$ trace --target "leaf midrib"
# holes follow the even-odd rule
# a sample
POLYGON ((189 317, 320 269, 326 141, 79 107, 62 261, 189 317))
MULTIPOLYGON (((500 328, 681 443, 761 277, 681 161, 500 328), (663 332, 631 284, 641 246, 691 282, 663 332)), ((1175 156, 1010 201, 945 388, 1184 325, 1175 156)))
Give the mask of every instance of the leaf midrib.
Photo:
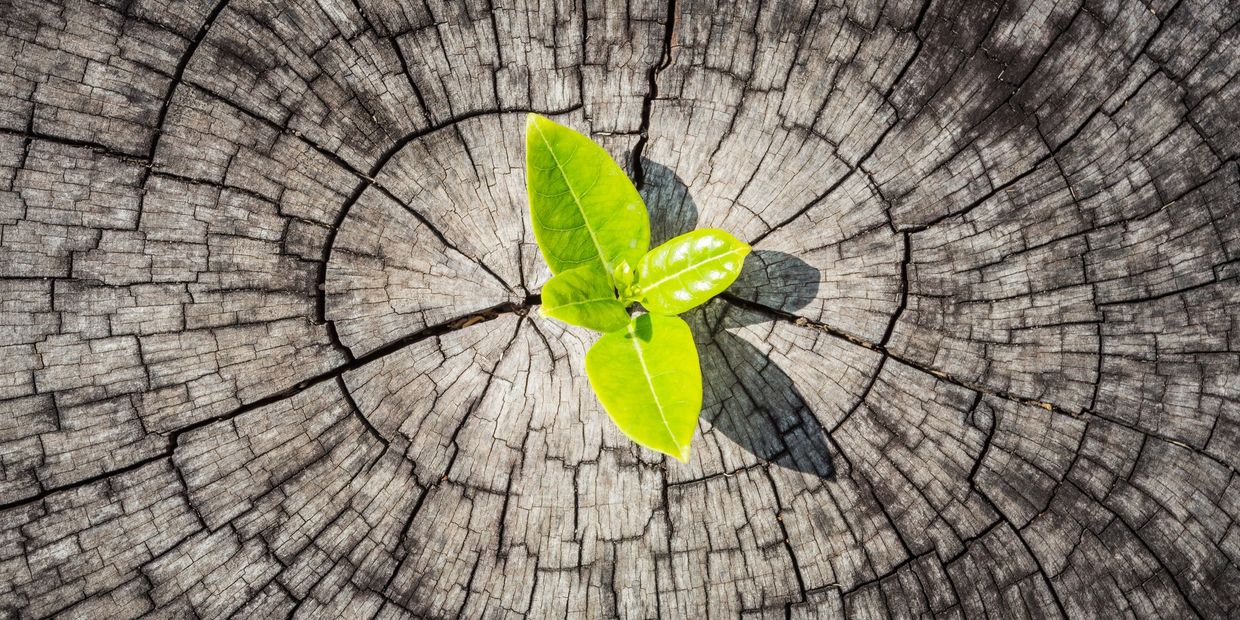
POLYGON ((604 296, 602 297, 590 298, 578 301, 557 305, 553 305, 547 304, 547 308, 552 311, 560 309, 589 304, 593 304, 613 301, 620 303, 616 298, 604 296))
MULTIPOLYGON (((640 344, 640 340, 637 336, 634 329, 635 322, 631 322, 627 329, 631 340, 648 389, 658 410, 660 419, 666 430, 673 446, 680 452, 681 448, 674 434, 671 429, 665 414, 663 407, 653 384, 653 379, 648 370, 640 344)), ((650 325, 653 329, 653 320, 650 325)))
POLYGON ((663 283, 678 277, 690 271, 697 269, 710 262, 721 260, 730 255, 739 253, 744 248, 733 248, 727 252, 707 258, 697 263, 691 264, 648 285, 642 287, 644 292, 648 292, 656 288, 663 283))
POLYGON ((603 254, 602 248, 592 228, 583 206, 556 153, 539 125, 534 123, 534 127, 556 164, 556 169, 564 181, 584 223, 587 232, 596 249, 598 257, 606 271, 610 273, 610 266, 603 254))

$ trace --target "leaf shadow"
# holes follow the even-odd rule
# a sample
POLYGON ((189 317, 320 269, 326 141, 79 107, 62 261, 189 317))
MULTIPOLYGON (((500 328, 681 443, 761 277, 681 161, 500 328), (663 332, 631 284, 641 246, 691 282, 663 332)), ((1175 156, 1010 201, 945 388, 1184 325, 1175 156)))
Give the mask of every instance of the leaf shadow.
MULTIPOLYGON (((823 478, 832 478, 835 471, 825 431, 789 376, 761 350, 732 332, 770 320, 766 317, 739 308, 722 300, 715 300, 684 315, 695 333, 703 374, 703 407, 704 433, 718 432, 760 461, 823 478)), ((748 256, 740 277, 730 290, 734 294, 786 312, 795 312, 810 303, 817 295, 821 272, 791 254, 759 249, 748 256)), ((686 185, 671 169, 643 158, 645 181, 642 192, 651 217, 652 247, 696 227, 699 211, 686 185)))
POLYGON ((640 192, 648 208, 651 228, 651 248, 655 247, 679 235, 690 231, 696 228, 698 219, 698 209, 685 184, 671 169, 643 157, 641 161, 644 179, 640 192))

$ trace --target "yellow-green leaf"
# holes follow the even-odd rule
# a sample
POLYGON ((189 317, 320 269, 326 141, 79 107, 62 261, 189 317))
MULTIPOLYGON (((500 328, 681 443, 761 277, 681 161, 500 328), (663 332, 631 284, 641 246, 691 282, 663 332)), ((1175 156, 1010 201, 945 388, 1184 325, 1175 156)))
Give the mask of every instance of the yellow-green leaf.
POLYGON ((576 325, 603 332, 609 332, 622 329, 629 323, 629 315, 624 304, 618 299, 605 274, 596 263, 561 272, 553 277, 543 286, 541 297, 542 304, 541 311, 543 315, 576 325))
POLYGON ((586 355, 586 371, 595 392, 610 417, 625 434, 638 444, 684 461, 688 461, 691 440, 696 428, 702 402, 702 377, 696 347, 688 325, 677 317, 643 314, 632 321, 625 329, 607 334, 598 340, 586 355))
POLYGON ((541 251, 553 274, 589 264, 599 264, 608 279, 622 259, 635 265, 648 248, 650 235, 648 214, 644 202, 631 182, 607 152, 584 135, 536 114, 529 114, 526 131, 527 187, 534 233, 541 251))
POLYGON ((679 314, 699 305, 723 291, 735 281, 739 275, 746 255, 750 252, 751 247, 725 231, 718 229, 699 229, 672 239, 653 249, 639 260, 637 269, 638 275, 639 298, 645 308, 654 313, 670 315, 679 314))

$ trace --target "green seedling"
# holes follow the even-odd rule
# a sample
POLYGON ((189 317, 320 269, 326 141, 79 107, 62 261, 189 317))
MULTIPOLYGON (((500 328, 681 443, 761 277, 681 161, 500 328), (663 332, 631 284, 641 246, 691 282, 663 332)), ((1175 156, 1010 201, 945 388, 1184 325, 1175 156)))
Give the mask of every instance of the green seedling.
POLYGON ((686 462, 701 409, 702 379, 697 350, 687 323, 676 315, 701 305, 736 281, 750 247, 721 229, 700 229, 681 235, 649 251, 650 229, 647 207, 633 184, 606 151, 584 135, 541 116, 529 114, 526 131, 527 186, 533 229, 539 248, 553 275, 542 289, 542 315, 604 333, 586 355, 585 370, 598 399, 619 429, 640 445, 686 462), (629 309, 637 303, 647 312, 633 315, 629 309))

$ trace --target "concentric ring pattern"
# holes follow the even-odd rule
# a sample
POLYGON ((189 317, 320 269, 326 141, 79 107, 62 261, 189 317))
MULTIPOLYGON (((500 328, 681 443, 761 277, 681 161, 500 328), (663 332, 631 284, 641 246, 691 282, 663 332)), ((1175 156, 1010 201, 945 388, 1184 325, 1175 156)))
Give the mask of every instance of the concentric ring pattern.
POLYGON ((857 2, 417 2, 366 0, 0 1, 0 617, 405 617, 984 617, 1234 617, 1240 610, 1240 123, 1240 15, 1229 2, 857 2), (724 227, 754 245, 742 278, 727 295, 690 315, 708 386, 692 462, 683 465, 635 447, 605 418, 581 372, 593 336, 531 313, 547 276, 526 217, 522 130, 533 110, 594 135, 634 176, 651 210, 656 241, 696 227, 724 227))

